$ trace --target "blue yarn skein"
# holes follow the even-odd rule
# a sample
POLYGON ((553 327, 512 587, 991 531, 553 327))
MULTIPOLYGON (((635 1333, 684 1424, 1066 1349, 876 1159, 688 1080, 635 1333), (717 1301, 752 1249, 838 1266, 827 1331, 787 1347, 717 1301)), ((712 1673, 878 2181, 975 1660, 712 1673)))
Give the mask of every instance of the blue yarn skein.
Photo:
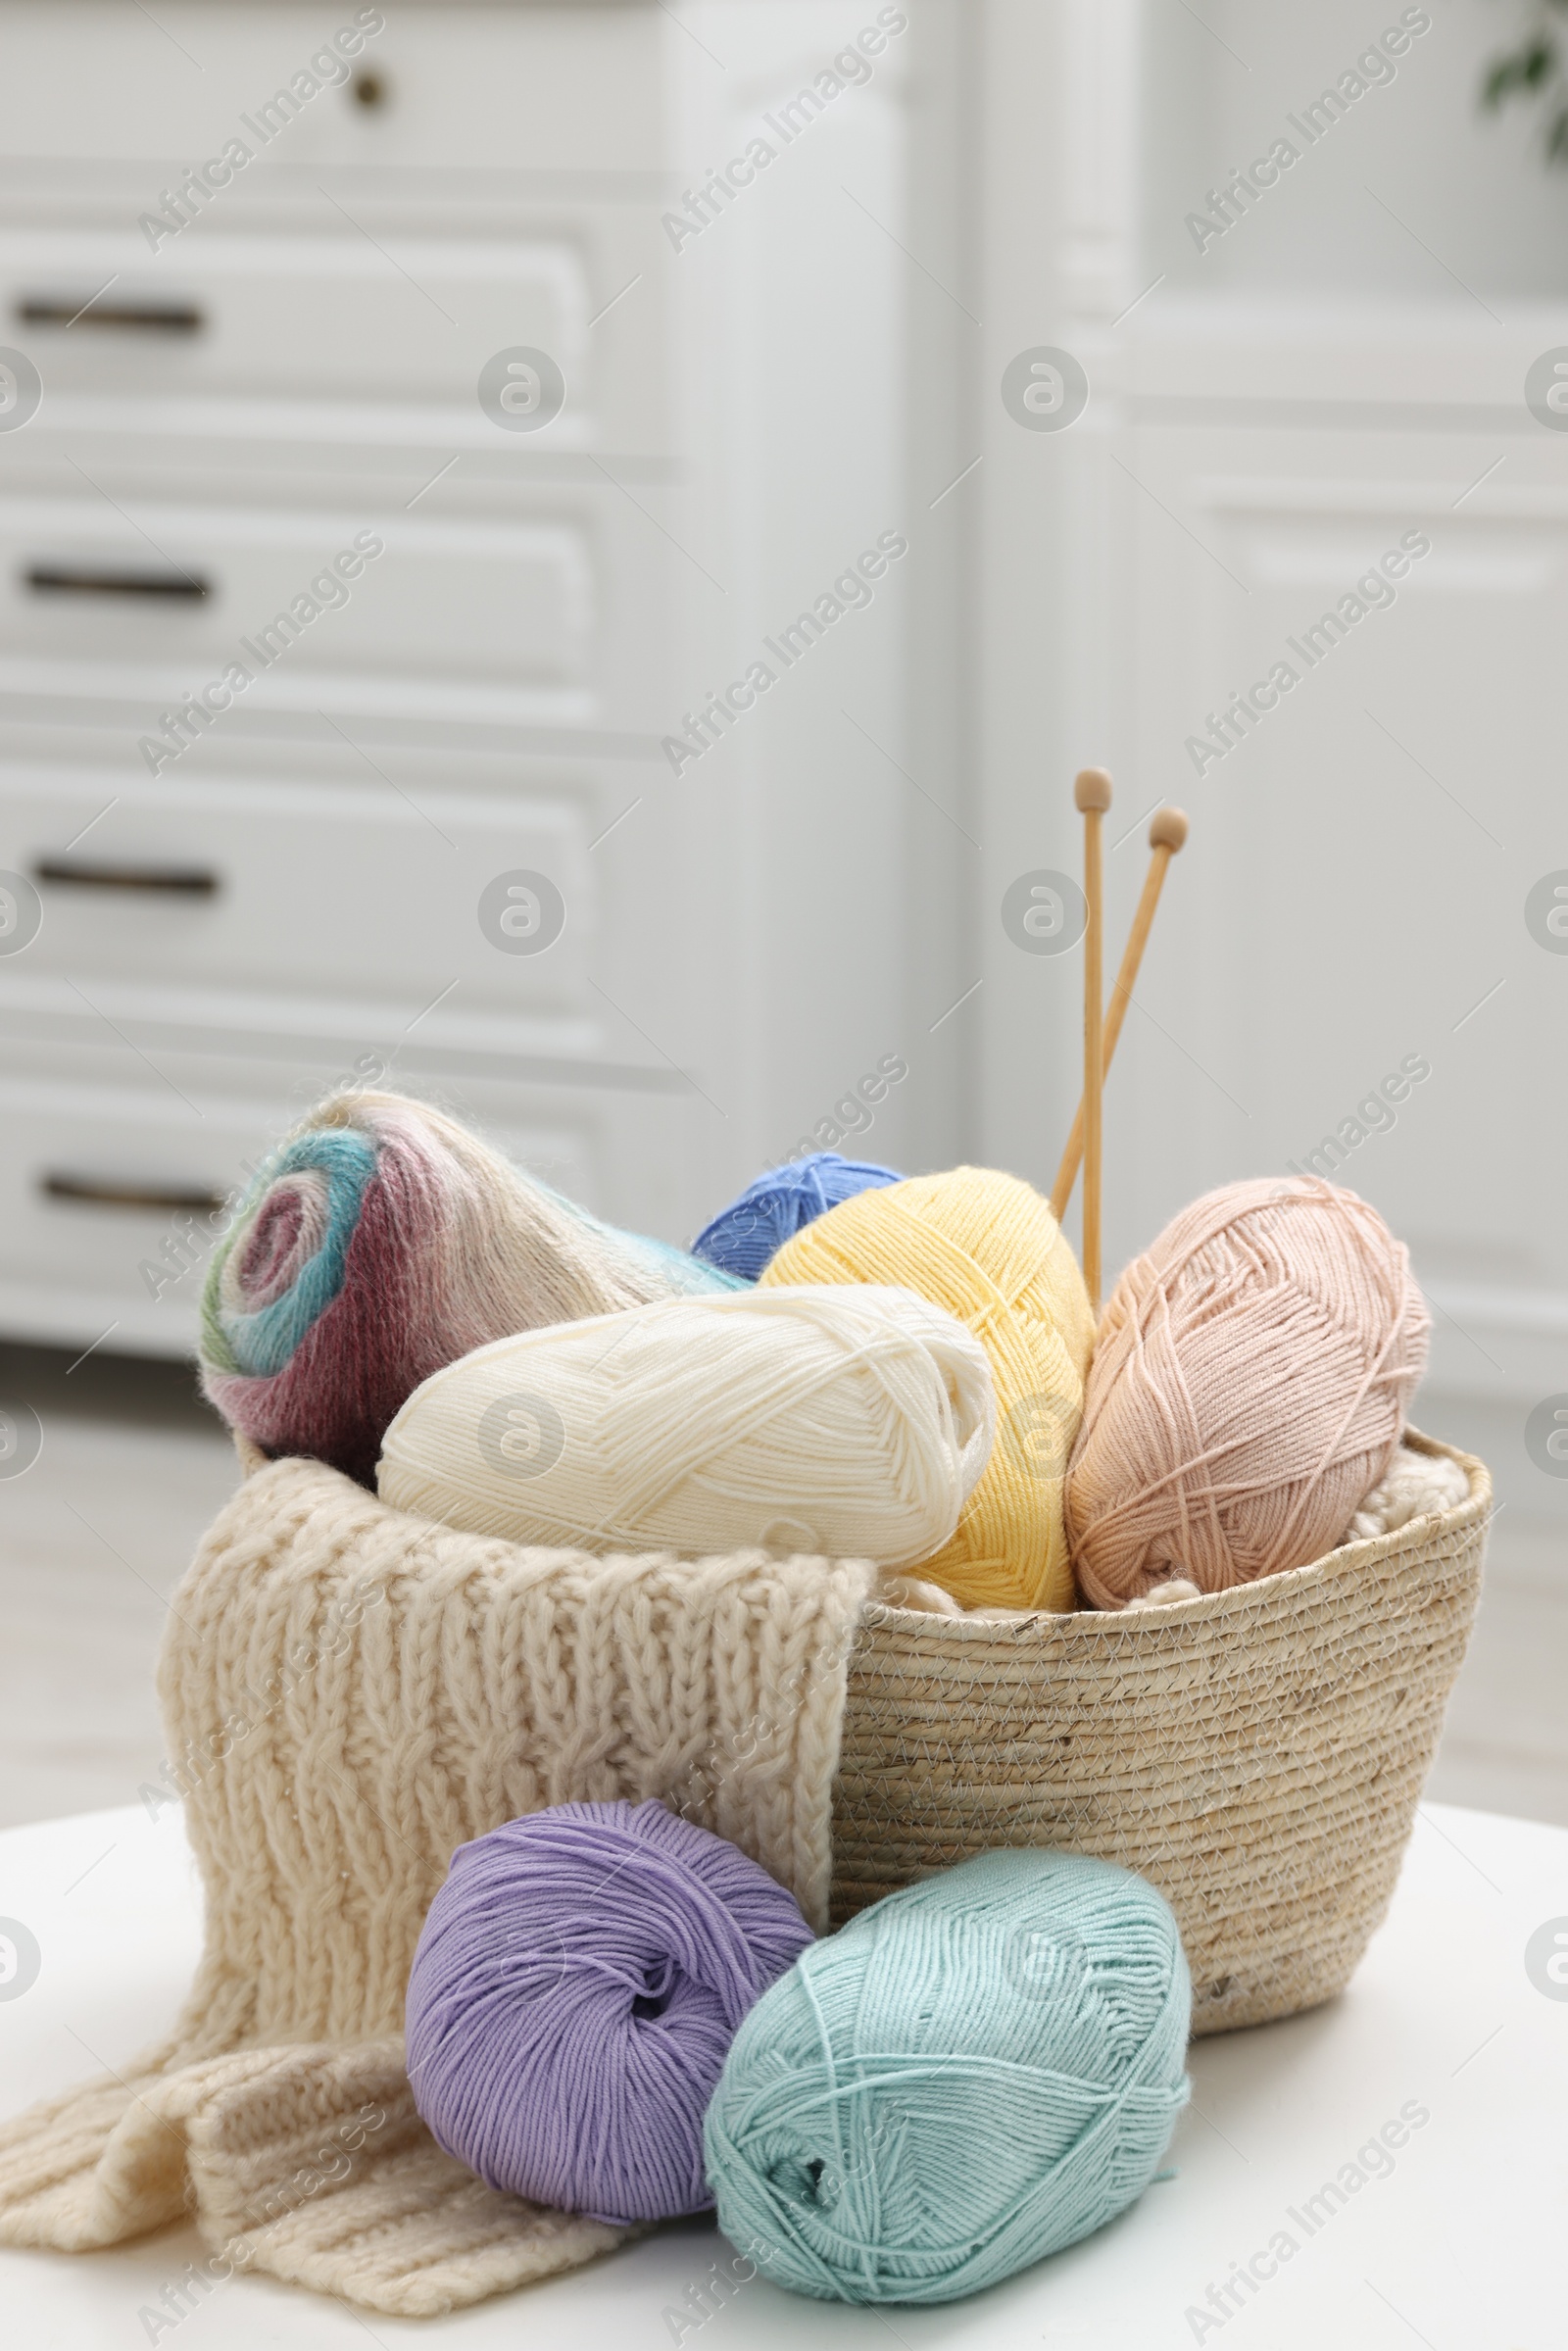
POLYGON ((867 1189, 884 1187, 903 1181, 898 1172, 876 1164, 850 1160, 826 1150, 765 1171, 703 1229, 692 1246, 691 1255, 754 1283, 786 1240, 830 1208, 867 1189))
POLYGON ((1161 1895, 1134 1874, 1083 1855, 1000 1849, 900 1890, 804 1953, 752 2009, 732 2045, 705 2121, 705 2156, 723 2232, 776 2283, 822 2298, 868 2303, 951 2301, 977 2291, 1092 2232, 1134 2201, 1153 2177, 1190 2087, 1183 2070, 1191 2010, 1191 1983, 1175 1921, 1161 1895))

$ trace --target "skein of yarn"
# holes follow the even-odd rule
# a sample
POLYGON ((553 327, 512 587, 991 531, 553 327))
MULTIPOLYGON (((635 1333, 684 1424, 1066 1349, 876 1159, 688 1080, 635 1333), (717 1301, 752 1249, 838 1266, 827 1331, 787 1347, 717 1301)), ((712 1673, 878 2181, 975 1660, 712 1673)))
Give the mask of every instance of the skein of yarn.
POLYGON ((311 1113, 261 1166, 210 1266, 202 1298, 201 1363, 204 1391, 227 1421, 270 1453, 312 1455, 371 1487, 381 1435, 406 1396, 437 1368, 507 1333, 670 1297, 731 1291, 735 1280, 664 1245, 609 1227, 510 1165, 456 1122, 424 1103, 392 1094, 357 1091, 327 1099, 311 1113))
POLYGON ((1406 1254, 1375 1210, 1351 1192, 1313 1178, 1241 1181, 1204 1196, 1179 1214, 1120 1278, 1103 1316, 1067 1489, 1067 1519, 1079 1583, 1092 1605, 1117 1609, 1174 1575, 1210 1593, 1310 1562, 1343 1541, 1352 1514, 1393 1461, 1408 1400, 1424 1369, 1430 1321, 1406 1254))
POLYGON ((403 1406, 385 1436, 378 1491, 393 1507, 520 1543, 704 1556, 754 1546, 908 1565, 948 1540, 991 1450, 996 1412, 986 1353, 956 1321, 906 1290, 827 1287, 674 1300, 500 1340, 431 1377, 403 1406))
POLYGON ((830 1210, 785 1244, 760 1276, 760 1292, 799 1283, 894 1283, 909 1288, 961 1320, 987 1351, 996 1388, 998 1434, 992 1456, 950 1542, 920 1564, 921 1577, 946 1588, 964 1605, 1070 1610, 1074 1596, 1062 1517, 1061 1483, 1079 1421, 1093 1331, 1087 1294, 1074 1256, 1045 1200, 1022 1180, 1002 1172, 961 1167, 863 1194, 830 1210))
POLYGON ((834 1205, 864 1191, 901 1182, 897 1172, 873 1163, 850 1160, 825 1150, 763 1172, 703 1229, 691 1247, 694 1255, 753 1282, 786 1240, 834 1205))
POLYGON ((707 2162, 724 2233, 777 2284, 819 2297, 865 2303, 950 2301, 981 2289, 1088 2234, 1134 2201, 1152 2179, 1189 2089, 1184 2071, 1192 1987, 1174 1918, 1158 1892, 1129 1872, 1082 1855, 1000 1849, 901 1889, 806 1953, 753 2009, 733 2042, 706 2120, 707 2162))
POLYGON ((495 2188, 615 2225, 668 2218, 711 2207, 701 2148, 704 2112, 735 2032, 757 1999, 813 1939, 793 1897, 740 1849, 652 1801, 571 1802, 516 1820, 458 1849, 421 1931, 406 1995, 408 2071, 417 2110, 440 2145, 495 2188))

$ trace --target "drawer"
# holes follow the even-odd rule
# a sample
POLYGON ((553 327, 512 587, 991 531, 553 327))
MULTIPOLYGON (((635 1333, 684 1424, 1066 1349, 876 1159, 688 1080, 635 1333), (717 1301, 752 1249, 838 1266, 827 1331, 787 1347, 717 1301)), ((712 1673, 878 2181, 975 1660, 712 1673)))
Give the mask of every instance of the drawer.
POLYGON ((175 700, 212 688, 207 707, 216 711, 375 708, 394 715, 477 716, 547 725, 585 724, 600 715, 601 582, 608 564, 648 590, 651 553, 632 528, 641 518, 609 514, 595 491, 562 498, 535 518, 472 512, 388 513, 372 493, 353 508, 150 498, 115 473, 97 475, 104 494, 0 496, 0 685, 17 692, 101 695, 143 703, 149 730, 175 700), (250 684, 221 683, 230 663, 250 672, 250 684))
MULTIPOLYGON (((60 1056, 48 1072, 0 1042, 0 1334, 83 1347, 105 1337, 110 1349, 174 1355, 194 1351, 201 1282, 223 1218, 212 1205, 233 1192, 310 1102, 336 1083, 375 1082, 373 1048, 335 1064, 269 1066, 245 1089, 245 1072, 211 1055, 160 1055, 167 1085, 122 1051, 118 1066, 97 1046, 60 1056)), ((679 1237, 671 1184, 692 1107, 682 1101, 540 1089, 467 1087, 393 1074, 387 1084, 436 1099, 454 1114, 478 1124, 495 1147, 553 1185, 618 1220, 679 1237)))
POLYGON ((428 472, 459 448, 549 455, 599 445, 646 456, 669 445, 662 281, 668 251, 652 211, 563 204, 549 209, 397 204, 355 192, 340 206, 315 190, 294 206, 235 198, 226 217, 201 220, 152 251, 133 227, 135 195, 94 202, 90 226, 74 218, 39 226, 67 198, 48 190, 7 191, 0 181, 0 339, 24 350, 40 374, 45 398, 33 432, 205 433, 349 443, 420 441, 435 446, 428 472), (543 350, 562 371, 562 404, 521 410, 515 429, 480 406, 480 374, 501 351, 543 350))
POLYGON ((597 896, 605 871, 589 855, 590 806, 583 797, 411 794, 370 774, 363 788, 304 775, 223 784, 172 776, 128 784, 105 769, 50 771, 0 765, 0 868, 29 877, 40 898, 42 924, 24 952, 0 958, 0 1007, 61 1004, 80 1013, 84 999, 115 1022, 223 1023, 247 1033, 395 1034, 416 1022, 429 1043, 587 1062, 604 1052, 605 1006, 587 980, 605 914, 597 896))
POLYGON ((425 5, 365 10, 353 0, 335 6, 164 0, 150 13, 129 0, 4 0, 0 8, 0 150, 32 158, 142 158, 149 204, 185 164, 220 153, 236 137, 253 150, 241 172, 300 175, 331 165, 367 171, 398 167, 626 175, 660 169, 665 43, 688 43, 655 5, 425 5), (380 17, 353 57, 329 58, 336 34, 380 17), (358 94, 367 73, 376 76, 381 103, 366 106, 358 94))

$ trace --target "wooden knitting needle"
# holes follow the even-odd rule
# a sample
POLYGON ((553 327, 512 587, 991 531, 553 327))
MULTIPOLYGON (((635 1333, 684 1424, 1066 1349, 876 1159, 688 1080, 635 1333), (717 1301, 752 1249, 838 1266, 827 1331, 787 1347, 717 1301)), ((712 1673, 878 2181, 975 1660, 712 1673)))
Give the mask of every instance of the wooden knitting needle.
MULTIPOLYGON (((1105 1017, 1103 1045, 1103 1073, 1108 1075, 1127 1007, 1132 995, 1170 859, 1184 845, 1190 827, 1186 814, 1169 805, 1156 810, 1151 822, 1149 836, 1152 857, 1105 1017)), ((1058 1170, 1050 1205, 1058 1222, 1064 1217, 1083 1155, 1085 1110, 1081 1100, 1058 1170)))
POLYGON ((1084 888, 1087 906, 1084 969, 1085 1006, 1084 1037, 1084 1194, 1082 1213, 1082 1271, 1093 1314, 1098 1318, 1100 1306, 1101 1258, 1102 1103, 1103 1074, 1102 922, 1102 818, 1112 798, 1111 778, 1104 769, 1088 768, 1077 773, 1074 790, 1075 803, 1085 819, 1084 888))

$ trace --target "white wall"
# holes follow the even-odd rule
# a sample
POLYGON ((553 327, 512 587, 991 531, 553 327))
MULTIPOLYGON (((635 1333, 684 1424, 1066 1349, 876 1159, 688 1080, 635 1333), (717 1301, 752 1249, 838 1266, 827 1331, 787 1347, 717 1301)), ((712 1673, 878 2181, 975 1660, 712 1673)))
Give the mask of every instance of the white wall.
MULTIPOLYGON (((676 338, 688 485, 679 510, 715 581, 686 600, 688 634, 677 667, 696 687, 733 676, 886 532, 907 543, 871 590, 673 790, 709 850, 710 899, 700 907, 686 1008, 687 1034, 727 1115, 700 1130, 708 1197, 715 1206, 769 1160, 788 1155, 883 1056, 905 1059, 910 1070, 844 1148, 902 1164, 950 1161, 959 1150, 966 1078, 955 1037, 930 1026, 969 982, 959 936, 967 888, 959 746, 961 502, 931 503, 971 454, 952 415, 964 380, 964 315, 919 264, 954 285, 964 268, 958 136, 965 70, 956 6, 917 6, 870 63, 870 78, 840 93, 663 272, 682 322, 676 338)), ((673 153, 690 180, 760 132, 778 149, 779 104, 808 87, 877 10, 825 0, 720 0, 685 10, 665 48, 676 98, 673 153)))
POLYGON ((1220 0, 1194 13, 1153 0, 1144 12, 1139 155, 1141 238, 1151 276, 1168 267, 1175 287, 1406 303, 1426 295, 1461 308, 1466 298, 1444 269, 1505 306, 1568 295, 1568 174, 1543 168, 1539 110, 1515 105, 1500 115, 1482 112, 1477 96, 1488 61, 1514 43, 1535 18, 1525 0, 1432 0, 1431 26, 1395 65, 1395 79, 1371 90, 1237 235, 1198 251, 1182 222, 1226 166, 1245 165, 1285 128, 1285 118, 1332 84, 1386 27, 1400 25, 1403 0, 1379 8, 1358 0, 1315 0, 1309 9, 1252 0, 1220 0))

